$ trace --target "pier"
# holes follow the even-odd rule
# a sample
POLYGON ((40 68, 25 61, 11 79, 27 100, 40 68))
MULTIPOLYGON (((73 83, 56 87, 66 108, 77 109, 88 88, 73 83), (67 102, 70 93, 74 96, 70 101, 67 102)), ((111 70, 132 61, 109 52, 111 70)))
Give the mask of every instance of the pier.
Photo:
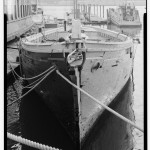
POLYGON ((107 24, 107 19, 103 17, 105 17, 105 6, 103 5, 97 4, 85 3, 87 4, 83 3, 79 3, 77 6, 76 4, 74 9, 78 12, 77 15, 75 16, 73 16, 79 18, 79 15, 78 14, 83 15, 84 15, 85 19, 85 21, 82 21, 82 23, 87 25, 89 24, 96 25, 100 25, 107 24))
POLYGON ((91 4, 78 4, 77 10, 78 9, 81 11, 79 12, 84 12, 88 14, 90 18, 91 14, 91 9, 93 6, 94 10, 94 15, 101 17, 105 18, 104 17, 105 13, 104 8, 106 6, 102 5, 94 4, 93 5, 91 4))

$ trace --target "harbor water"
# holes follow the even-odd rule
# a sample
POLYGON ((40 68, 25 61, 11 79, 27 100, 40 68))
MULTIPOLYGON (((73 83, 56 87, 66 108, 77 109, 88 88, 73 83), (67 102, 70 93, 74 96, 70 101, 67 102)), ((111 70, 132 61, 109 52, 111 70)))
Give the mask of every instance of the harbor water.
MULTIPOLYGON (((7 107, 7 131, 11 133, 19 136, 21 135, 26 138, 34 141, 65 150, 74 150, 74 144, 71 140, 66 132, 54 115, 47 107, 39 97, 34 92, 30 92, 21 102, 16 103, 11 106, 7 107)), ((100 27, 102 27, 117 31, 123 32, 130 36, 135 37, 140 39, 140 43, 135 46, 135 53, 134 66, 133 73, 124 88, 114 100, 110 106, 113 109, 122 115, 135 122, 139 127, 144 128, 144 124, 143 107, 144 100, 143 95, 144 95, 143 86, 143 50, 144 52, 143 43, 143 15, 146 11, 145 6, 137 6, 142 24, 142 29, 136 28, 119 28, 114 25, 104 25, 100 27)), ((142 132, 132 127, 112 114, 107 111, 105 111, 99 119, 96 125, 95 125, 82 148, 84 150, 144 150, 144 136, 142 132)), ((7 88, 7 104, 15 100, 21 96, 23 87, 23 81, 15 79, 13 83, 9 84, 7 88)), ((66 7, 61 6, 49 9, 48 6, 43 6, 44 13, 58 16, 64 18, 64 13, 71 10, 72 8, 68 6, 66 7), (54 13, 54 9, 55 10, 58 14, 54 13)), ((28 150, 32 149, 11 140, 7 139, 7 150, 15 150, 19 149, 28 150)), ((109 6, 105 7, 105 13, 109 6)))

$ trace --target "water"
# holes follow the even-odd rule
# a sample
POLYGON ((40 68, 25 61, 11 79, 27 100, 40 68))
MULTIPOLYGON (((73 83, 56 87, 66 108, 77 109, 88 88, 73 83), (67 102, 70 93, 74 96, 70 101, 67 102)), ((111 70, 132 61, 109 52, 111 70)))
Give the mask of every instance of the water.
MULTIPOLYGON (((16 103, 11 106, 12 107, 7 107, 7 131, 11 133, 14 133, 19 136, 21 135, 21 131, 19 117, 19 103, 16 103)), ((21 82, 17 80, 13 83, 13 84, 8 86, 7 89, 7 104, 8 104, 15 100, 19 97, 20 97, 21 93, 22 93, 22 89, 21 82)), ((11 147, 15 144, 17 143, 11 140, 7 140, 7 148, 8 150, 12 148, 11 147)))
MULTIPOLYGON (((30 93, 24 102, 22 101, 24 109, 20 109, 22 112, 19 111, 19 102, 13 105, 7 109, 7 131, 16 135, 21 135, 29 139, 32 139, 36 141, 47 143, 52 146, 65 149, 73 149, 73 143, 68 136, 65 131, 60 125, 58 121, 55 117, 39 98, 37 97, 35 93, 30 93), (20 121, 19 116, 21 112, 22 116, 20 121), (24 125, 21 126, 20 122, 24 122, 24 125)), ((142 133, 136 129, 131 128, 130 126, 119 119, 113 115, 105 111, 104 113, 93 130, 91 134, 85 143, 83 147, 84 150, 121 150, 144 150, 143 133, 142 133)), ((111 106, 115 110, 126 117, 134 121, 139 127, 143 128, 143 14, 146 10, 145 11, 145 6, 137 6, 142 24, 142 30, 136 29, 122 29, 125 31, 130 33, 133 32, 132 36, 138 36, 140 39, 140 44, 137 45, 135 58, 134 63, 133 78, 131 78, 125 88, 115 100, 111 106)), ((22 91, 22 82, 16 80, 13 84, 9 85, 7 89, 7 101, 8 103, 14 100, 21 95, 22 91)), ((11 148, 16 142, 7 139, 7 150, 18 149, 18 146, 11 148)), ((64 13, 66 10, 70 10, 73 8, 67 7, 64 8, 59 6, 56 10, 61 10, 61 13, 57 13, 62 17, 64 17, 64 13)), ((50 9, 46 6, 44 6, 47 11, 46 13, 52 12, 52 15, 57 14, 53 12, 56 9, 50 9)), ((104 26, 105 28, 109 28, 112 30, 121 30, 112 25, 110 26, 104 26)), ((23 149, 29 150, 29 148, 24 147, 23 149)))

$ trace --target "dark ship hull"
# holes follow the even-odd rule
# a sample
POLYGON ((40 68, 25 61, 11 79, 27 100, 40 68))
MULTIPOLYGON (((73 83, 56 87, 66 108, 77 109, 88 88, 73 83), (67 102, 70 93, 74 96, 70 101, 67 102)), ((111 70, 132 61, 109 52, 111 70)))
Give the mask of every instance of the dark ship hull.
MULTIPOLYGON (((40 34, 37 35, 38 39, 33 36, 22 42, 21 57, 21 64, 22 70, 24 74, 27 78, 33 77, 43 72, 53 66, 56 66, 59 71, 68 79, 76 85, 96 98, 104 104, 109 105, 124 86, 128 80, 132 71, 133 62, 134 54, 132 42, 124 35, 119 35, 113 31, 92 27, 94 28, 84 28, 85 32, 91 39, 86 41, 78 39, 74 41, 66 42, 68 41, 63 42, 41 43, 37 43, 42 39, 40 34), (68 61, 68 57, 72 57, 74 62, 68 61), (111 38, 114 42, 109 42, 107 38, 111 38), (99 39, 100 34, 105 40, 99 39), (29 43, 30 38, 34 43, 29 43), (95 36, 96 37, 98 41, 95 40, 95 36), (81 56, 81 62, 79 61, 81 56)), ((68 83, 62 78, 54 71, 42 82, 35 88, 35 90, 43 100, 48 107, 52 110, 66 130, 70 136, 75 142, 78 148, 83 144, 86 137, 90 131, 96 121, 101 114, 104 110, 104 108, 93 101, 87 96, 83 93, 76 89, 68 83)), ((65 36, 69 34, 67 31, 61 31, 59 35, 57 28, 52 31, 47 31, 47 38, 58 38, 63 35, 65 36)), ((28 83, 34 82, 32 80, 28 83)))

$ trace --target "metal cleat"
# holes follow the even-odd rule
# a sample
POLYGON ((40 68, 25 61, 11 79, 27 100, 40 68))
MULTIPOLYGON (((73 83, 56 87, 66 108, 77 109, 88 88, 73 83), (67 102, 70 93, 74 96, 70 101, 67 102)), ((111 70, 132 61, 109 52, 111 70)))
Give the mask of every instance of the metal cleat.
POLYGON ((74 50, 74 51, 70 53, 67 57, 67 60, 70 65, 70 66, 74 67, 79 66, 83 63, 83 58, 82 51, 80 51, 77 49, 74 50))

